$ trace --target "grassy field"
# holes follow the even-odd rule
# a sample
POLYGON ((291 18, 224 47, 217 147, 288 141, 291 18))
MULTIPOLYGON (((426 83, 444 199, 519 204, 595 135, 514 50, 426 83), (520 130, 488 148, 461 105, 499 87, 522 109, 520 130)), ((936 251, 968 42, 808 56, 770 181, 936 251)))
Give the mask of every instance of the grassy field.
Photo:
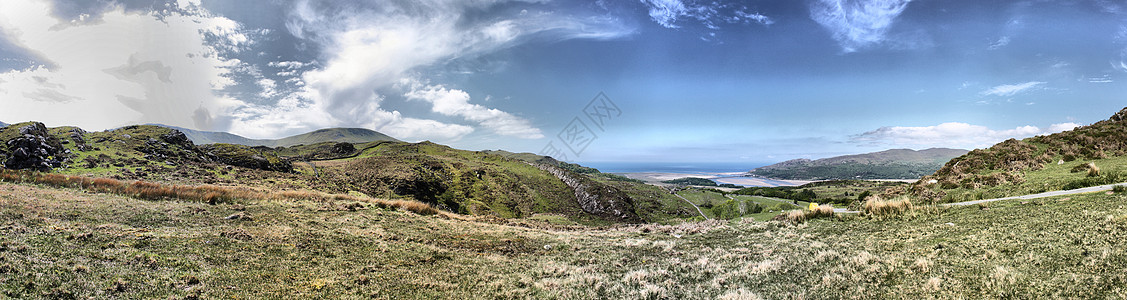
POLYGON ((699 206, 702 211, 711 218, 731 219, 735 220, 744 219, 766 221, 783 211, 803 208, 808 206, 809 202, 755 196, 731 194, 726 195, 707 189, 687 189, 676 192, 681 196, 699 206), (743 214, 729 213, 725 214, 720 210, 738 210, 741 206, 745 209, 743 214), (752 205, 757 205, 762 208, 761 212, 757 213, 750 212, 752 205))
POLYGON ((841 181, 832 181, 812 183, 803 186, 803 188, 808 189, 816 194, 819 202, 843 202, 837 199, 844 199, 848 201, 856 200, 859 195, 865 192, 869 192, 873 194, 878 194, 888 188, 905 187, 909 183, 890 181, 845 180, 841 181))
POLYGON ((769 220, 783 211, 789 210, 800 209, 809 205, 807 202, 799 202, 799 206, 790 201, 782 201, 783 199, 776 199, 757 196, 739 195, 729 195, 737 200, 746 202, 759 204, 763 209, 761 213, 747 214, 743 216, 744 220, 749 218, 758 221, 764 221, 769 220))
POLYGON ((707 207, 723 204, 729 199, 719 193, 697 189, 686 189, 677 192, 677 194, 683 197, 698 206, 706 206, 701 209, 703 210, 707 207))
POLYGON ((15 298, 163 298, 170 297, 247 298, 369 297, 384 298, 608 298, 647 299, 864 298, 1120 298, 1127 296, 1127 250, 1121 237, 1127 229, 1127 209, 1124 195, 1090 194, 1065 198, 995 202, 986 207, 918 210, 907 215, 872 218, 864 216, 820 219, 793 226, 777 222, 711 221, 673 225, 642 225, 595 228, 551 225, 541 221, 482 219, 467 221, 326 201, 243 201, 214 205, 191 202, 153 201, 22 184, 0 183, 0 295, 15 298))
POLYGON ((935 183, 929 188, 946 193, 942 202, 951 202, 968 201, 1030 194, 1096 185, 1116 183, 1127 181, 1127 156, 1089 160, 1079 160, 1070 162, 1045 164, 1044 169, 1023 171, 1023 182, 1017 183, 1011 182, 993 186, 982 186, 977 188, 959 187, 951 189, 944 189, 935 183), (1088 171, 1072 172, 1073 167, 1088 163, 1094 163, 1100 170, 1100 176, 1088 176, 1088 171), (1097 183, 1099 184, 1081 184, 1086 182, 1097 183))

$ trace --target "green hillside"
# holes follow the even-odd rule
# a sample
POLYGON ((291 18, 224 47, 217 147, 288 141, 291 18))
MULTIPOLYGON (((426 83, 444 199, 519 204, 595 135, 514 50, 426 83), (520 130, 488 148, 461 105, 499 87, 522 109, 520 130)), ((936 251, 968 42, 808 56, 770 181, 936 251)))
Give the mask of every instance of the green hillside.
POLYGON ((379 299, 912 299, 1121 299, 1127 296, 1125 270, 1127 251, 1121 235, 1127 227, 1127 209, 1121 208, 1125 195, 1090 194, 1071 197, 994 203, 987 211, 975 206, 914 211, 910 216, 873 219, 849 215, 792 226, 782 222, 710 221, 668 225, 643 225, 603 228, 547 225, 531 221, 425 216, 348 199, 290 200, 237 199, 229 203, 210 204, 174 199, 159 201, 32 184, 0 183, 0 297, 19 299, 166 299, 374 298, 379 299))
POLYGON ((7 170, 0 170, 0 288, 1 298, 174 298, 193 299, 258 298, 743 299, 937 298, 952 299, 1125 298, 1127 250, 1120 237, 1127 226, 1124 190, 956 207, 921 205, 894 213, 835 214, 800 221, 774 217, 783 209, 806 216, 809 203, 781 198, 807 197, 824 205, 827 199, 867 199, 866 194, 943 193, 937 201, 1083 185, 1123 179, 1127 169, 1126 109, 1109 120, 1055 135, 1006 142, 958 157, 908 189, 901 183, 830 181, 785 188, 748 188, 729 195, 709 188, 670 191, 539 155, 498 151, 464 151, 428 142, 319 143, 277 148, 228 144, 195 145, 180 131, 156 126, 131 126, 100 132, 28 122, 0 128, 0 161, 7 170))
POLYGON ((399 140, 375 131, 359 128, 329 128, 279 139, 251 139, 225 132, 214 132, 194 130, 173 126, 154 124, 160 126, 176 129, 182 132, 197 145, 221 143, 254 146, 281 147, 288 147, 296 145, 306 145, 327 142, 362 143, 381 141, 399 141, 399 140))
POLYGON ((918 151, 909 149, 895 149, 871 153, 833 157, 815 160, 803 159, 792 160, 751 170, 752 174, 765 177, 794 180, 868 179, 915 179, 934 172, 950 159, 967 153, 967 150, 940 148, 933 148, 918 151))
POLYGON ((226 186, 243 186, 281 191, 309 190, 337 194, 355 194, 378 198, 416 200, 452 213, 507 218, 532 218, 541 215, 557 216, 569 222, 595 225, 616 223, 671 222, 694 216, 690 206, 637 181, 541 156, 492 151, 486 152, 460 150, 428 142, 408 143, 388 140, 362 143, 328 142, 301 144, 321 140, 346 140, 361 141, 382 136, 367 130, 335 129, 319 131, 278 141, 300 145, 276 148, 223 143, 196 145, 183 133, 174 129, 150 125, 129 126, 101 132, 89 132, 73 127, 47 128, 40 123, 28 122, 0 128, 0 166, 12 169, 27 169, 83 176, 180 184, 208 184, 226 186))
POLYGON ((946 202, 983 199, 1116 183, 1127 181, 1127 107, 1106 120, 1060 133, 1018 140, 1010 139, 986 149, 977 149, 951 160, 935 173, 924 177, 913 185, 909 191, 913 195, 930 202, 946 202))

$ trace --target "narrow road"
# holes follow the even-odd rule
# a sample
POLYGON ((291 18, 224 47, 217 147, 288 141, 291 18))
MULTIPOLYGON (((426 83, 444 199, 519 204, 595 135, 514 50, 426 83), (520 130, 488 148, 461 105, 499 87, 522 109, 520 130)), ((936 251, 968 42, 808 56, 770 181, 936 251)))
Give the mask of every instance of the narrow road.
POLYGON ((976 205, 976 204, 1003 200, 1024 199, 1032 199, 1056 196, 1095 192, 1111 190, 1115 185, 1127 185, 1127 183, 1118 183, 1116 184, 1112 184, 1089 187, 1071 190, 1053 191, 1035 194, 989 199, 944 204, 941 206, 957 206, 976 205))
POLYGON ((679 198, 688 203, 698 210, 698 213, 707 220, 710 220, 710 218, 706 216, 700 208, 696 205, 690 201, 685 198, 674 192, 672 192, 672 194, 679 198))

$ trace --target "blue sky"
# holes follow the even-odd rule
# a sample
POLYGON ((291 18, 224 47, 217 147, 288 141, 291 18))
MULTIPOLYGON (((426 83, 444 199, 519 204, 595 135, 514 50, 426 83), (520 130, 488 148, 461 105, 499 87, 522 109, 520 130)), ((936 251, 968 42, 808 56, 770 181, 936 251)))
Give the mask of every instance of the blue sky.
POLYGON ((429 140, 469 150, 494 149, 541 153, 554 148, 572 161, 774 162, 798 157, 815 158, 896 148, 978 148, 1004 140, 1060 131, 1102 120, 1127 105, 1127 3, 1120 1, 897 1, 893 0, 727 1, 652 0, 594 1, 549 0, 223 1, 195 0, 153 1, 4 0, 0 10, 0 122, 39 120, 51 126, 74 125, 96 131, 130 124, 159 123, 213 131, 226 131, 254 138, 275 138, 327 127, 364 127, 410 141, 429 140), (601 92, 619 109, 599 128, 585 114, 585 106, 601 92), (566 139, 577 117, 594 139, 566 139))

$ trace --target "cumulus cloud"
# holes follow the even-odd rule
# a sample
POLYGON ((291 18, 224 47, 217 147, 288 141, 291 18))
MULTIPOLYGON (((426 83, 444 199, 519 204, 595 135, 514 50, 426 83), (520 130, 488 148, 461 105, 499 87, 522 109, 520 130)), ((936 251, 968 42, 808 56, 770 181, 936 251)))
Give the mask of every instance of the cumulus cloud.
MULTIPOLYGON (((237 101, 214 95, 213 91, 226 87, 230 82, 225 76, 232 63, 216 53, 243 47, 247 41, 238 24, 228 19, 202 13, 197 9, 180 7, 149 13, 128 12, 121 8, 112 6, 95 18, 85 14, 74 20, 61 19, 54 14, 52 3, 42 0, 0 0, 0 31, 9 42, 28 50, 36 56, 37 66, 0 73, 0 118, 7 120, 39 120, 55 125, 75 125, 97 129, 114 127, 132 123, 158 122, 173 125, 206 129, 227 122, 221 115, 242 104, 237 101), (203 110, 207 115, 185 113, 203 110)), ((198 1, 181 1, 183 5, 198 7, 198 1)))
POLYGON ((866 47, 878 45, 886 41, 886 35, 896 19, 907 7, 911 0, 817 0, 810 7, 810 17, 831 33, 832 37, 837 40, 845 52, 854 52, 866 47))
POLYGON ((1006 97, 1029 91, 1042 85, 1046 82, 1032 81, 1023 83, 1015 84, 999 85, 983 91, 981 94, 987 96, 995 96, 1006 97))
POLYGON ((984 126, 955 122, 949 122, 934 126, 916 127, 883 127, 851 137, 852 142, 879 145, 887 145, 895 147, 921 148, 932 147, 977 148, 987 147, 1010 138, 1023 138, 1054 133, 1073 129, 1081 125, 1073 123, 1061 123, 1042 128, 1027 125, 1011 129, 995 130, 984 126))
POLYGON ((527 139, 538 139, 544 137, 540 129, 533 127, 528 120, 510 114, 496 109, 492 109, 476 104, 469 103, 470 97, 468 93, 455 89, 448 89, 440 85, 429 85, 424 87, 417 86, 405 95, 408 99, 429 102, 432 106, 432 111, 446 116, 458 116, 470 121, 476 122, 482 126, 491 130, 499 135, 510 136, 527 139))
MULTIPOLYGON (((474 131, 472 127, 443 121, 411 118, 383 106, 386 96, 401 96, 390 91, 398 81, 426 78, 417 70, 459 59, 492 53, 534 39, 560 40, 571 39, 613 39, 632 34, 633 30, 610 16, 583 16, 525 9, 518 13, 510 13, 506 8, 519 1, 502 0, 472 1, 441 0, 437 1, 410 1, 370 4, 348 1, 296 1, 286 26, 294 36, 316 43, 321 50, 318 66, 300 73, 302 88, 287 109, 316 109, 328 119, 320 122, 338 126, 361 126, 378 130, 402 139, 413 140, 438 137, 451 140, 474 131), (468 18, 470 14, 483 14, 490 17, 468 18)), ((528 125, 528 121, 514 117, 509 113, 466 102, 472 109, 468 112, 444 115, 461 117, 501 134, 536 138, 541 136, 536 128, 518 128, 528 125), (492 117, 483 117, 476 112, 488 112, 492 117)), ((249 129, 292 124, 268 118, 247 119, 249 129)), ((293 63, 277 62, 270 65, 291 72, 306 66, 293 63)))
POLYGON ((748 11, 746 7, 733 7, 727 4, 716 2, 705 2, 674 0, 640 0, 647 7, 649 15, 653 21, 666 28, 679 28, 678 20, 686 18, 697 20, 710 29, 718 29, 717 23, 742 24, 756 23, 770 25, 774 23, 772 19, 760 13, 748 11))
MULTIPOLYGON (((470 1, 452 0, 365 2, 338 0, 282 2, 290 10, 284 27, 301 41, 301 51, 316 58, 310 61, 296 61, 289 58, 270 62, 258 61, 266 53, 255 49, 257 42, 275 30, 245 28, 238 22, 209 13, 198 0, 177 0, 152 9, 130 10, 121 5, 94 5, 77 12, 67 6, 61 15, 50 0, 0 0, 0 33, 8 43, 36 56, 33 67, 0 73, 0 120, 38 120, 54 125, 76 125, 95 130, 139 123, 159 123, 206 130, 222 130, 257 138, 275 137, 326 127, 365 127, 407 140, 453 141, 476 131, 477 126, 499 134, 529 138, 543 137, 530 121, 481 104, 461 103, 467 110, 449 114, 437 111, 441 117, 431 121, 384 105, 386 97, 408 97, 391 85, 403 79, 428 81, 448 63, 493 53, 530 41, 557 41, 571 39, 614 39, 633 34, 634 29, 612 16, 569 12, 536 0, 498 0, 470 1)), ((455 92, 439 87, 434 92, 455 92)))

